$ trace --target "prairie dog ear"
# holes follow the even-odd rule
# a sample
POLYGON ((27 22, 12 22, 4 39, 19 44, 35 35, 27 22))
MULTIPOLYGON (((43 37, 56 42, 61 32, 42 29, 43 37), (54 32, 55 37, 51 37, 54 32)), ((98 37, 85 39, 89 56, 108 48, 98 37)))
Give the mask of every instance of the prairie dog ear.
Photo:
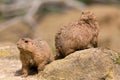
POLYGON ((33 41, 29 38, 23 38, 20 40, 22 40, 26 43, 27 43, 31 41, 33 41))
POLYGON ((90 11, 82 11, 82 15, 80 16, 85 16, 89 18, 93 17, 94 15, 94 13, 90 11))
POLYGON ((96 17, 94 13, 90 11, 82 11, 81 18, 81 20, 91 20, 96 21, 96 17))
POLYGON ((82 14, 83 16, 84 12, 83 10, 81 14, 82 14))
POLYGON ((92 14, 92 12, 85 10, 87 11, 82 11, 82 14, 92 14))

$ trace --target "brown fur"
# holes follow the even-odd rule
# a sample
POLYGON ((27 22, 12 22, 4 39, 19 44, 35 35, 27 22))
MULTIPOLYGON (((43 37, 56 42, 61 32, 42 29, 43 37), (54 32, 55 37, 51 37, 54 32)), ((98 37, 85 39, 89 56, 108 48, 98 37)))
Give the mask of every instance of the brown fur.
POLYGON ((28 75, 31 67, 37 67, 38 72, 43 70, 46 64, 52 61, 53 61, 52 55, 49 47, 46 41, 44 41, 40 39, 34 39, 34 40, 27 38, 22 38, 24 39, 20 39, 17 43, 17 45, 20 51, 20 59, 22 63, 22 71, 23 77, 29 76, 28 75))
POLYGON ((94 14, 88 11, 84 11, 86 12, 82 12, 81 18, 78 20, 69 24, 66 26, 64 26, 60 29, 55 38, 55 44, 57 53, 57 57, 61 58, 64 57, 77 50, 81 50, 89 47, 88 46, 88 45, 92 45, 93 47, 97 47, 98 39, 99 27, 98 23, 94 14))

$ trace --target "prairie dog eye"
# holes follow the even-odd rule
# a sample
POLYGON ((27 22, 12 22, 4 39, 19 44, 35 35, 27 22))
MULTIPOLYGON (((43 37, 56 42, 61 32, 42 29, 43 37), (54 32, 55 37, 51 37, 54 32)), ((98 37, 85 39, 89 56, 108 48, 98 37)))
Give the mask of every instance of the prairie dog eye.
POLYGON ((28 41, 25 41, 25 43, 28 43, 28 41))

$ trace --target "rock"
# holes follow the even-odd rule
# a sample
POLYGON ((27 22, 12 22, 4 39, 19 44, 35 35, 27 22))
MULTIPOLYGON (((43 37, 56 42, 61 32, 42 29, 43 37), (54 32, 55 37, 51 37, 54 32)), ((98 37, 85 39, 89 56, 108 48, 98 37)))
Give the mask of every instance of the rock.
POLYGON ((92 48, 90 49, 83 50, 79 51, 76 51, 76 52, 69 55, 63 59, 54 61, 50 64, 49 64, 45 67, 44 71, 43 71, 38 75, 40 79, 41 80, 120 80, 120 66, 117 64, 115 64, 116 60, 117 59, 119 58, 119 54, 114 51, 106 49, 100 48, 92 48))
POLYGON ((18 56, 19 51, 16 45, 6 45, 4 46, 0 46, 0 58, 14 58, 19 59, 19 54, 18 56))

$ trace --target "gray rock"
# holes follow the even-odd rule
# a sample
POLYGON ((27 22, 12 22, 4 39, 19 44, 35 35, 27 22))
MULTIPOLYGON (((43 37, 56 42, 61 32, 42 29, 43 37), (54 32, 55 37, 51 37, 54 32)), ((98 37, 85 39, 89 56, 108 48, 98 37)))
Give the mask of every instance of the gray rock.
POLYGON ((57 60, 53 62, 52 63, 47 65, 43 72, 42 72, 38 75, 40 78, 40 80, 120 80, 120 66, 117 64, 115 64, 116 59, 120 57, 119 56, 118 53, 115 52, 111 50, 100 48, 93 48, 85 50, 77 51, 76 52, 69 55, 65 58, 60 60, 57 60))

